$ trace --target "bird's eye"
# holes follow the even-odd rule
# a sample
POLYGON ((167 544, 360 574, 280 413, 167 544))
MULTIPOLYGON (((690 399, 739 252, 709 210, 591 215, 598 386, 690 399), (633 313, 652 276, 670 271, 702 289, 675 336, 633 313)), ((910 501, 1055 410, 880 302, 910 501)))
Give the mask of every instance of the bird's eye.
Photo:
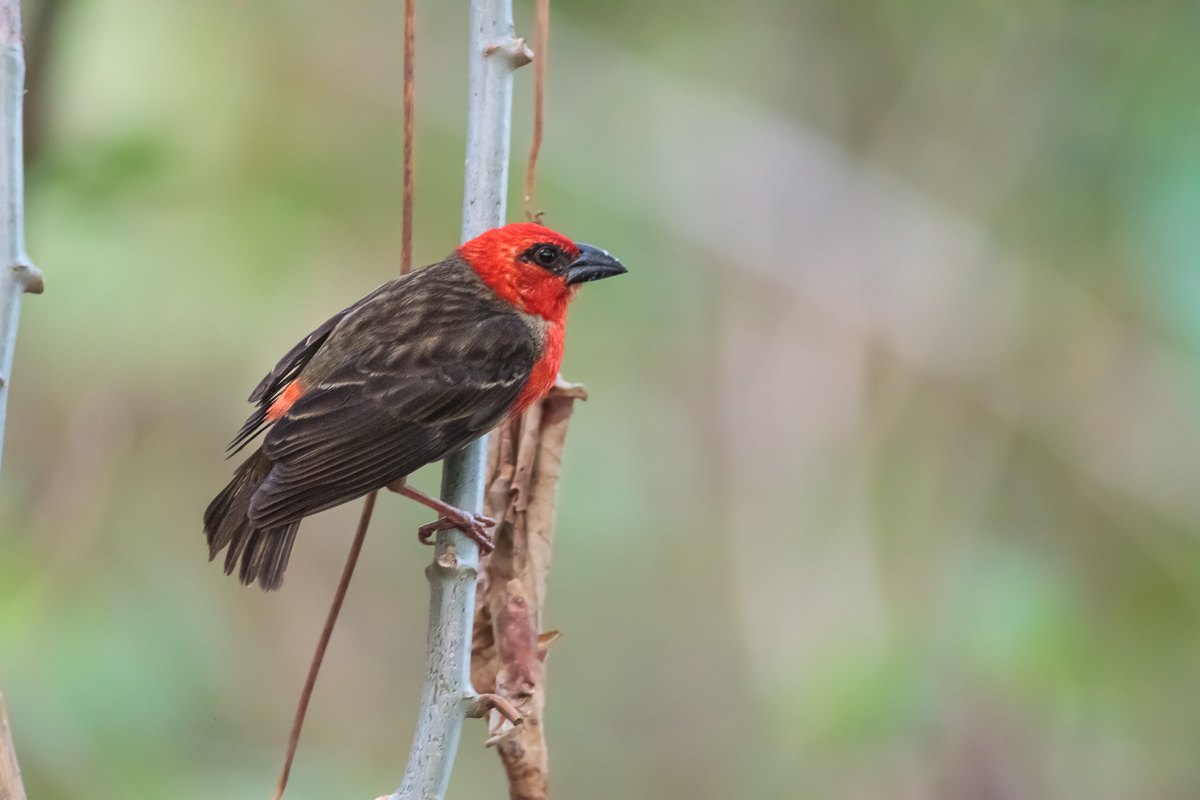
POLYGON ((558 249, 549 245, 543 245, 536 248, 533 253, 533 260, 539 265, 543 267, 550 267, 554 262, 558 255, 558 249))

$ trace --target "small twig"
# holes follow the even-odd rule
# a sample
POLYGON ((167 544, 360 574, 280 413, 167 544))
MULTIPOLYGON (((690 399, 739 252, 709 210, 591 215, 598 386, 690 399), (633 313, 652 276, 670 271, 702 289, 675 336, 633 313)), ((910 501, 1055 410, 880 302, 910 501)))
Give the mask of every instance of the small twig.
MULTIPOLYGON (((273 800, 280 800, 285 790, 307 708, 325 652, 356 565, 370 521, 378 492, 372 492, 366 496, 357 531, 336 593, 301 696, 293 726, 283 769, 273 800)), ((401 275, 411 272, 414 163, 414 108, 415 0, 405 0, 403 91, 404 100, 403 145, 401 275)))
POLYGON ((525 175, 525 212, 527 219, 531 222, 541 223, 543 212, 534 212, 532 199, 535 185, 536 167, 542 141, 543 131, 544 89, 546 63, 548 56, 549 18, 549 0, 537 0, 536 11, 535 52, 534 68, 535 72, 534 87, 534 118, 532 140, 525 175))
POLYGON ((0 692, 0 800, 25 800, 26 797, 12 741, 3 695, 0 692))
POLYGON ((307 709, 323 659, 353 574, 369 525, 378 492, 372 492, 366 496, 355 536, 320 639, 300 699, 293 725, 283 768, 273 800, 280 800, 286 787, 307 709))
POLYGON ((415 0, 405 0, 403 86, 403 169, 401 274, 407 274, 411 269, 414 167, 415 52, 415 0))

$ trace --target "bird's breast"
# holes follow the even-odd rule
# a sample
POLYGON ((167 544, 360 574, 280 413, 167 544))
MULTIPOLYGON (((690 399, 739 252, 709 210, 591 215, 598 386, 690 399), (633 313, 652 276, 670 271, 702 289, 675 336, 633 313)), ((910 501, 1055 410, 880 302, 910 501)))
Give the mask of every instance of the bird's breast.
POLYGON ((548 323, 544 328, 541 357, 535 362, 526 385, 514 403, 510 413, 514 415, 520 415, 535 402, 546 396, 555 383, 558 375, 564 348, 564 329, 560 324, 548 323))

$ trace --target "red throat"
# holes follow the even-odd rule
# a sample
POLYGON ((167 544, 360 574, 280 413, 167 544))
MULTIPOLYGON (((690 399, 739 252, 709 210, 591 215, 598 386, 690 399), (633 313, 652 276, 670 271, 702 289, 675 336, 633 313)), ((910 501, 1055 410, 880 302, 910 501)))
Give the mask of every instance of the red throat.
POLYGON ((555 383, 558 375, 564 347, 564 329, 562 325, 552 324, 547 327, 543 356, 534 366, 527 382, 521 393, 514 402, 509 414, 516 416, 521 414, 536 401, 546 396, 555 383))
POLYGON ((568 305, 577 287, 568 286, 565 279, 534 264, 521 260, 520 256, 533 245, 547 242, 555 244, 568 252, 578 254, 578 248, 571 240, 543 226, 531 223, 514 223, 484 233, 459 247, 457 251, 496 294, 525 313, 538 315, 553 323, 564 324, 568 305))

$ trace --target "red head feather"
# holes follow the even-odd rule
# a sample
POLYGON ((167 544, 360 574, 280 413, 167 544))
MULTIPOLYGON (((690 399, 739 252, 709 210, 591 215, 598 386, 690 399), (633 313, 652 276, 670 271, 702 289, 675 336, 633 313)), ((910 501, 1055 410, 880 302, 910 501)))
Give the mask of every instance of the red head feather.
POLYGON ((581 252, 574 242, 549 228, 533 223, 515 223, 489 230, 460 246, 457 251, 498 295, 525 313, 538 315, 552 322, 561 324, 565 322, 567 306, 577 287, 569 286, 565 277, 523 259, 522 255, 538 244, 551 244, 577 258, 581 252))

